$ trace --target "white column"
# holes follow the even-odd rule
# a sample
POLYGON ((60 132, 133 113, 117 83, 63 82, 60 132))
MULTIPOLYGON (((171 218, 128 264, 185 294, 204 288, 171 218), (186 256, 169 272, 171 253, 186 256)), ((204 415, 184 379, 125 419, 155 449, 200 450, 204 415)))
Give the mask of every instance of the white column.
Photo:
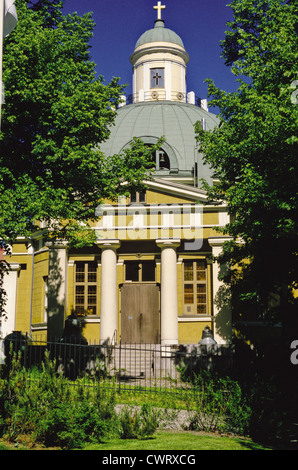
MULTIPOLYGON (((218 344, 226 344, 231 342, 232 338, 232 323, 230 302, 227 300, 223 302, 225 285, 219 278, 220 270, 225 268, 220 266, 216 260, 213 264, 212 288, 213 292, 213 304, 214 326, 213 337, 218 344), (219 296, 221 300, 220 304, 217 302, 219 296)), ((212 249, 212 256, 217 257, 221 254, 224 243, 230 239, 228 238, 218 238, 209 238, 208 241, 212 249)))
POLYGON ((67 242, 61 241, 62 242, 57 241, 52 243, 50 242, 46 244, 49 249, 49 262, 48 285, 48 316, 47 320, 48 338, 52 339, 59 338, 63 332, 66 313, 67 289, 68 256, 68 249, 67 242))
POLYGON ((13 331, 15 330, 16 326, 16 313, 17 291, 17 287, 18 273, 20 269, 20 265, 17 263, 9 263, 9 271, 4 273, 3 288, 7 295, 7 301, 4 307, 6 313, 5 317, 0 318, 2 322, 1 324, 0 337, 4 338, 13 331))
POLYGON ((116 251, 120 246, 119 240, 106 240, 101 242, 97 242, 102 251, 101 260, 101 301, 100 324, 100 343, 110 342, 116 337, 113 335, 117 334, 118 318, 117 291, 117 255, 116 251))
POLYGON ((178 307, 177 284, 177 258, 176 249, 180 244, 180 240, 156 240, 157 245, 161 250, 161 346, 178 344, 178 307))

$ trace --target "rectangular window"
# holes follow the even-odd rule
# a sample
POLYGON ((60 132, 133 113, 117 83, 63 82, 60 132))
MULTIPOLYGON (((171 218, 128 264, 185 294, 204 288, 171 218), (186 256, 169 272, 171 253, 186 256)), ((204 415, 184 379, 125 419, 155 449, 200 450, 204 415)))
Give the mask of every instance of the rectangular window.
POLYGON ((133 282, 155 282, 156 277, 155 272, 155 261, 145 261, 141 262, 135 261, 127 261, 125 264, 125 280, 133 282))
POLYGON ((146 201, 146 192, 136 192, 132 191, 130 197, 130 203, 145 203, 146 201))
POLYGON ((126 273, 125 280, 127 281, 138 282, 139 280, 139 263, 137 262, 126 262, 125 265, 126 269, 126 273))
POLYGON ((75 266, 75 310, 76 314, 81 315, 85 314, 90 315, 97 315, 97 263, 93 262, 77 262, 75 266))
POLYGON ((207 267, 206 260, 198 260, 196 261, 185 261, 183 267, 183 314, 192 314, 207 315, 207 267))
POLYGON ((150 70, 151 82, 151 88, 164 88, 164 69, 162 68, 155 68, 150 70))

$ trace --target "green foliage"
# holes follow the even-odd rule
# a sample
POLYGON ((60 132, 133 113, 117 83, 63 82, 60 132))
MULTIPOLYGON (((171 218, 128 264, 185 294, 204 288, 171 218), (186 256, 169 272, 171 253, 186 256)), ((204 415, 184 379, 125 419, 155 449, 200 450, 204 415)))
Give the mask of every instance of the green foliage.
POLYGON ((193 384, 191 401, 195 403, 196 408, 195 412, 191 413, 190 429, 195 430, 199 430, 208 432, 213 431, 218 431, 231 433, 236 433, 240 435, 247 435, 252 412, 249 403, 242 390, 238 382, 227 377, 222 377, 214 376, 206 372, 196 376, 193 384))
POLYGON ((158 419, 158 412, 152 407, 147 404, 143 404, 140 409, 136 408, 132 408, 127 406, 120 412, 120 437, 123 439, 148 439, 154 434, 158 427, 159 420, 158 419))
MULTIPOLYGON (((72 383, 58 374, 55 361, 50 361, 48 354, 38 373, 25 370, 21 365, 21 358, 14 355, 9 371, 0 370, 0 436, 17 443, 25 435, 33 442, 46 446, 67 449, 77 449, 84 448, 88 445, 119 438, 126 440, 132 439, 143 440, 153 437, 158 428, 170 426, 178 419, 179 410, 176 406, 178 398, 184 421, 178 421, 189 430, 226 433, 249 436, 269 444, 269 438, 287 438, 287 417, 284 410, 283 398, 274 381, 262 380, 258 377, 251 377, 242 383, 227 376, 221 376, 208 372, 200 372, 183 390, 177 389, 177 394, 166 394, 165 404, 162 395, 166 392, 148 394, 137 391, 129 393, 129 402, 125 405, 116 404, 116 388, 103 379, 92 386, 84 384, 78 380, 72 383)), ((118 396, 121 404, 125 397, 118 396)))
POLYGON ((68 401, 54 400, 47 411, 47 414, 39 417, 39 421, 35 423, 34 433, 38 441, 43 443, 47 446, 57 446, 69 449, 80 448, 88 442, 99 442, 104 438, 112 434, 113 424, 115 417, 112 407, 105 408, 105 406, 97 401, 90 400, 90 397, 86 396, 85 389, 80 389, 80 395, 73 393, 69 397, 68 401))
POLYGON ((298 202, 297 192, 298 170, 297 160, 298 148, 297 136, 298 120, 297 100, 293 100, 295 84, 298 76, 297 61, 298 56, 297 39, 298 2, 278 0, 233 0, 230 5, 234 15, 222 44, 223 57, 227 65, 231 66, 232 73, 238 77, 239 87, 235 93, 228 93, 219 89, 209 80, 209 94, 212 98, 211 104, 220 107, 220 125, 213 131, 205 132, 197 124, 197 135, 200 142, 200 149, 220 182, 213 187, 205 185, 211 200, 226 201, 228 205, 231 221, 223 231, 234 239, 227 244, 220 261, 240 268, 228 272, 224 279, 234 290, 234 303, 237 314, 254 311, 254 315, 277 319, 276 315, 296 308, 292 290, 297 288, 298 270, 297 258, 298 202))
POLYGON ((106 198, 114 198, 118 195, 125 194, 132 188, 138 189, 145 177, 149 177, 152 166, 151 154, 141 141, 134 141, 131 148, 126 149, 122 154, 108 158, 100 151, 100 144, 108 138, 116 115, 116 109, 124 88, 115 77, 110 83, 105 85, 103 77, 96 75, 95 65, 90 59, 90 39, 93 34, 94 22, 90 13, 80 16, 75 13, 64 15, 62 11, 63 1, 35 0, 29 3, 25 0, 16 0, 18 25, 5 41, 3 56, 3 79, 5 86, 5 103, 3 110, 0 137, 0 192, 1 196, 0 239, 10 244, 19 235, 27 237, 39 229, 38 221, 46 222, 53 236, 70 239, 75 246, 91 245, 95 241, 89 230, 88 221, 94 220, 97 206, 106 198))
POLYGON ((48 446, 56 446, 68 449, 81 448, 86 442, 100 442, 102 439, 117 433, 117 420, 114 408, 115 401, 112 389, 99 386, 90 392, 88 388, 79 386, 71 387, 65 378, 57 374, 55 361, 50 361, 47 355, 37 380, 30 378, 30 373, 20 366, 20 361, 14 357, 8 378, 0 380, 0 403, 1 407, 0 434, 5 436, 11 440, 16 440, 20 434, 29 434, 33 436, 34 440, 48 446))
POLYGON ((31 436, 34 441, 49 447, 59 447, 67 449, 80 449, 88 443, 100 442, 105 439, 118 436, 124 439, 146 439, 152 436, 158 427, 158 412, 145 403, 138 410, 127 407, 117 416, 115 410, 115 391, 113 387, 105 385, 104 381, 98 381, 94 387, 85 387, 78 384, 71 386, 65 378, 57 373, 56 361, 49 361, 49 354, 47 353, 39 374, 35 377, 21 366, 21 358, 14 354, 7 377, 0 377, 0 436, 4 436, 10 440, 17 441, 20 435, 27 434, 31 436))

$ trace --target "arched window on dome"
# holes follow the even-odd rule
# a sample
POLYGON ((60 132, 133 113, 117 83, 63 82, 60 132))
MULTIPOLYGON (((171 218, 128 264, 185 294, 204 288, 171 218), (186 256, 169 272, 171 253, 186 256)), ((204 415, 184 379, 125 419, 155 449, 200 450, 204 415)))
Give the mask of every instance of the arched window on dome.
MULTIPOLYGON (((164 171, 169 172, 171 169, 171 163, 170 158, 167 152, 162 148, 160 149, 152 152, 152 160, 155 164, 155 167, 156 171, 164 171)), ((147 143, 146 146, 150 148, 154 145, 150 143, 147 143)))
POLYGON ((156 171, 163 170, 170 170, 170 160, 166 152, 162 149, 161 149, 152 153, 152 158, 154 162, 155 160, 155 165, 156 171))

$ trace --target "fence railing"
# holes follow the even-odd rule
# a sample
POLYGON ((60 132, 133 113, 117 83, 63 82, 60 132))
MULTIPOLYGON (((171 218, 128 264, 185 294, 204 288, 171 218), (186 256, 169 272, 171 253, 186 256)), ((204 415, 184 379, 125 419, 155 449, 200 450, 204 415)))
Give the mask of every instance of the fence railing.
POLYGON ((91 386, 102 378, 116 385, 119 391, 128 390, 152 391, 175 390, 179 387, 186 384, 202 370, 219 371, 232 370, 234 353, 231 346, 213 345, 208 347, 199 345, 162 346, 158 344, 98 344, 92 345, 68 343, 59 341, 34 342, 24 337, 4 340, 5 366, 9 369, 13 353, 18 353, 22 365, 26 368, 36 372, 37 378, 39 368, 46 358, 46 352, 49 359, 55 362, 57 373, 61 374, 73 381, 80 379, 80 384, 91 386))

